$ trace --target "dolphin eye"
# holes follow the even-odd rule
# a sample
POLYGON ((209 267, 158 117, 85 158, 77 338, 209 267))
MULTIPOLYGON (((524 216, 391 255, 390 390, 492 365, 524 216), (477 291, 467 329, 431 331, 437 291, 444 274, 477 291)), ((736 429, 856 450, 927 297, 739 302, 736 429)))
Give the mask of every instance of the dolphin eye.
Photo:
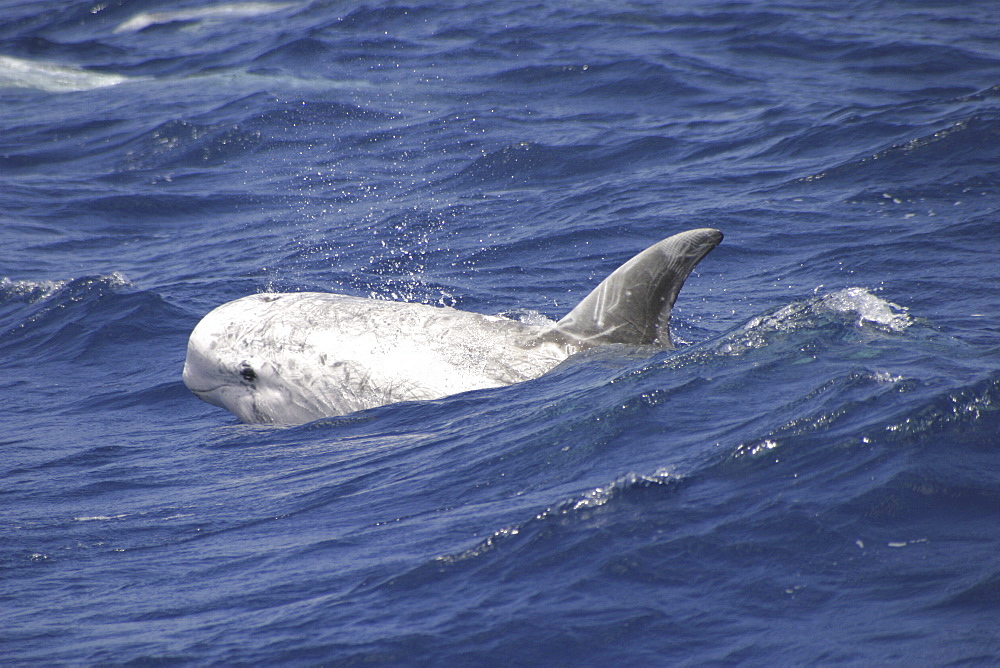
POLYGON ((251 367, 245 365, 240 369, 240 374, 246 381, 252 382, 257 379, 257 375, 251 367))

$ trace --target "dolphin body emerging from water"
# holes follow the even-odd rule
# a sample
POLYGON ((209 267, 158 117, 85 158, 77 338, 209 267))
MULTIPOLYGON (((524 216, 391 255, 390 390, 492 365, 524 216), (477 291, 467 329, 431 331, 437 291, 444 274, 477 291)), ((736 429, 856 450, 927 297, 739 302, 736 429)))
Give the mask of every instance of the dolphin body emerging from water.
POLYGON ((564 318, 547 326, 422 304, 383 301, 326 293, 263 293, 244 297, 216 308, 203 318, 190 335, 183 373, 184 384, 199 398, 230 411, 245 422, 296 424, 403 401, 428 400, 472 390, 507 385, 539 377, 576 352, 610 343, 672 347, 668 326, 671 310, 679 291, 694 266, 723 239, 720 231, 705 228, 679 233, 648 248, 614 271, 564 318))

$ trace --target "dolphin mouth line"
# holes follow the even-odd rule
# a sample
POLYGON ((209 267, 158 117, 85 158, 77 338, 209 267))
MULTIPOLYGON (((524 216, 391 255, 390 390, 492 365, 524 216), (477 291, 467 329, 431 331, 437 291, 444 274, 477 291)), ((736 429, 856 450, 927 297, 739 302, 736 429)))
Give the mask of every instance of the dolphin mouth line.
POLYGON ((208 388, 193 388, 188 385, 188 389, 194 394, 199 396, 203 394, 208 394, 216 391, 225 386, 225 383, 208 388))

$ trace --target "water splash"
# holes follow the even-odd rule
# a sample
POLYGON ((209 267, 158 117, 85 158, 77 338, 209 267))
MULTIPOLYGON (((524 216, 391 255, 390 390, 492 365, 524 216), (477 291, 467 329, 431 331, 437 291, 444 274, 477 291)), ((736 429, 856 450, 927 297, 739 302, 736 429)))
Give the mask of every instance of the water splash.
POLYGON ((42 281, 12 280, 7 277, 0 277, 0 304, 14 301, 32 304, 46 299, 50 297, 66 285, 66 281, 42 281))
POLYGON ((853 316, 854 326, 860 329, 869 324, 876 325, 893 332, 903 332, 912 322, 905 308, 882 299, 863 288, 856 287, 845 289, 815 298, 790 304, 771 313, 755 317, 743 326, 743 330, 764 332, 775 331, 792 331, 814 325, 817 317, 834 314, 853 316))

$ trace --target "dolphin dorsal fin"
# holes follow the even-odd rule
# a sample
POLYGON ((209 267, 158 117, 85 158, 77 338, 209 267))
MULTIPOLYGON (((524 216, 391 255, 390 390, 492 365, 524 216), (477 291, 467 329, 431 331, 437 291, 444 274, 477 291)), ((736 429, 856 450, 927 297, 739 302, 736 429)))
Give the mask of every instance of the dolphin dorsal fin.
POLYGON ((637 344, 656 344, 666 347, 672 347, 668 326, 672 307, 683 284, 695 265, 722 241, 723 235, 716 229, 702 228, 680 233, 663 240, 641 252, 612 273, 568 314, 549 329, 539 335, 538 339, 559 339, 586 347, 614 343, 637 344))

